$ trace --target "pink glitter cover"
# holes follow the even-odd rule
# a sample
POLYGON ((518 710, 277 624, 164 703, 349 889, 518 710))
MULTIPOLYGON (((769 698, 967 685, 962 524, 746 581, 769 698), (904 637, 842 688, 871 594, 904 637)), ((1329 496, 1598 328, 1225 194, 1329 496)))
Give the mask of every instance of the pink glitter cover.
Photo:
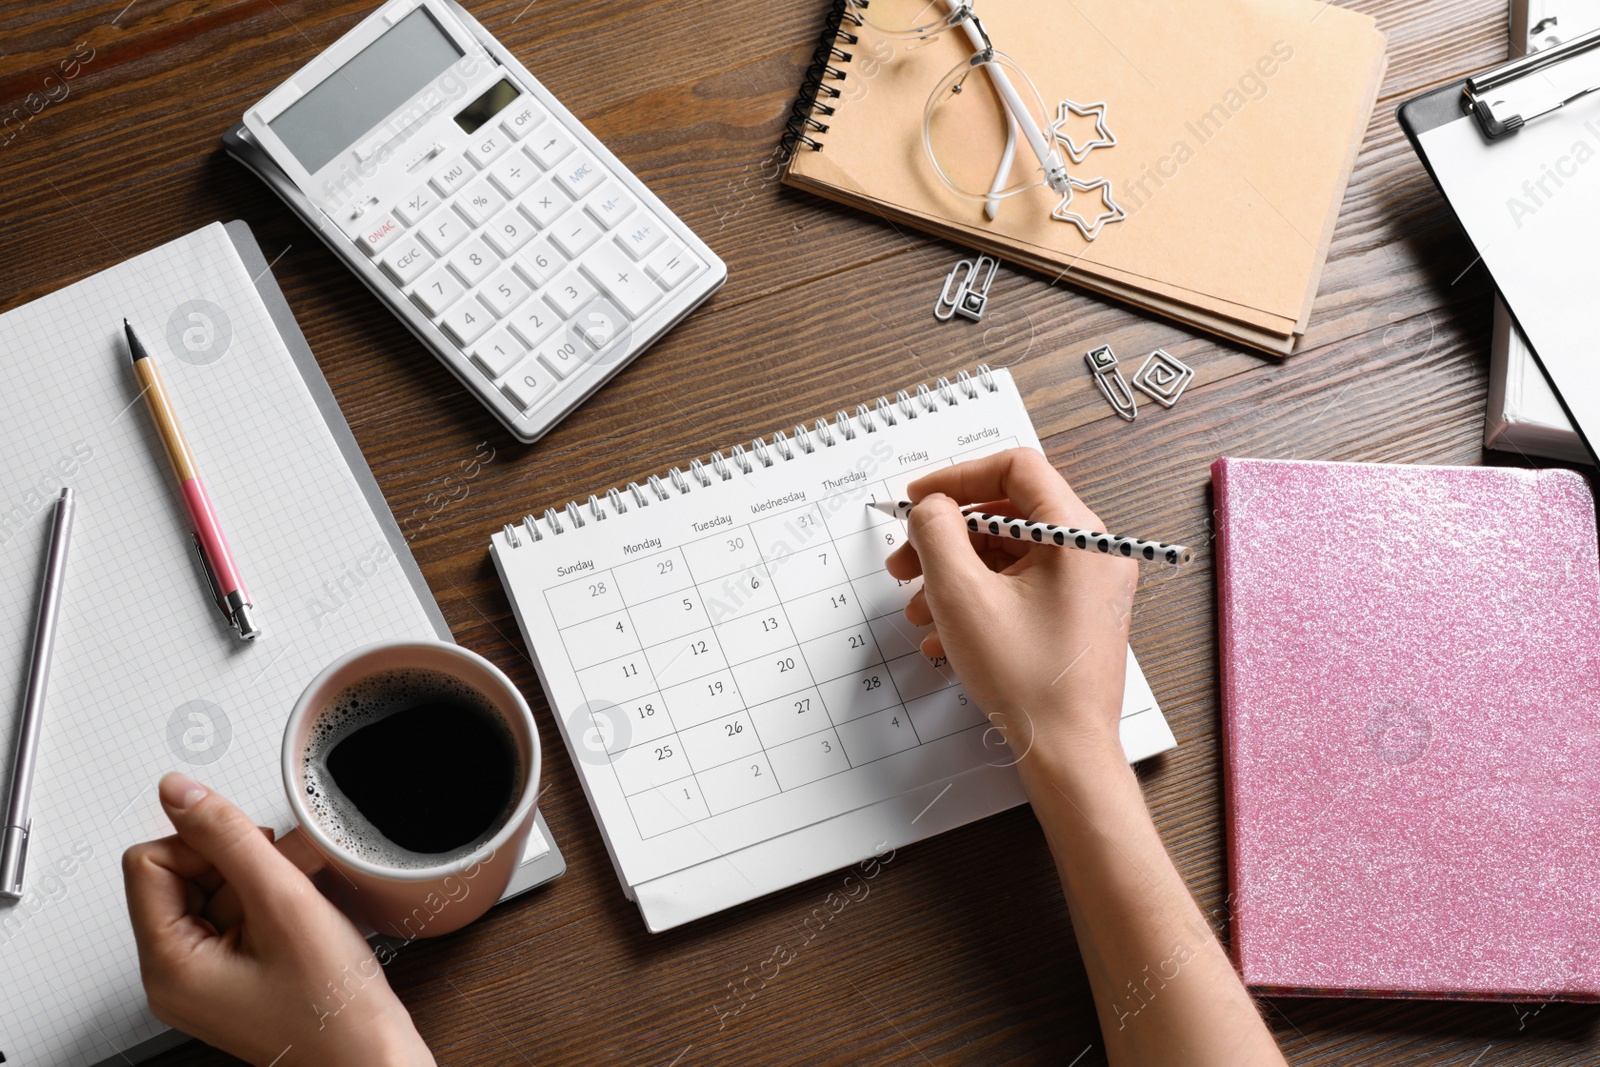
POLYGON ((1593 500, 1587 482, 1574 472, 1269 461, 1223 457, 1212 466, 1219 533, 1218 572, 1224 737, 1235 960, 1249 986, 1298 995, 1600 1000, 1600 576, 1593 500))

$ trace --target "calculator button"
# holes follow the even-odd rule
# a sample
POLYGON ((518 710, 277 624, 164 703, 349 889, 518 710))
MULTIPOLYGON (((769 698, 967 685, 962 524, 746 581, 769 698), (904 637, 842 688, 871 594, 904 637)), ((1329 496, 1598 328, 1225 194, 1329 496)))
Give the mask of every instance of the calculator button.
POLYGON ((570 257, 574 258, 587 249, 600 237, 602 231, 598 225, 583 212, 573 211, 565 216, 553 226, 550 232, 551 240, 570 257))
POLYGON ((561 319, 540 301, 536 300, 524 305, 513 313, 511 319, 507 324, 510 330, 529 348, 536 348, 549 337, 559 327, 561 319))
POLYGON ((458 248, 450 257, 449 262, 452 269, 467 286, 474 286, 493 270, 500 260, 484 243, 480 238, 473 237, 458 248))
POLYGON ((531 288, 508 266, 497 271, 477 293, 479 299, 494 312, 498 318, 504 318, 531 293, 531 288))
POLYGON ((581 307, 596 295, 593 285, 575 268, 569 268, 549 284, 544 293, 545 300, 561 314, 563 318, 569 318, 581 307))
POLYGON ((614 181, 606 183, 584 202, 585 209, 597 222, 608 230, 613 228, 637 206, 635 200, 614 181))
POLYGON ((545 120, 547 113, 542 106, 530 99, 511 112, 501 122, 502 127, 514 140, 521 140, 529 133, 537 129, 545 120))
POLYGON ((535 232, 534 226, 516 210, 515 206, 507 206, 485 225, 483 232, 484 237, 503 256, 509 256, 532 238, 535 232))
POLYGON ((661 290, 646 274, 645 268, 629 259, 619 248, 609 242, 602 242, 583 260, 582 270, 592 279, 633 318, 637 318, 663 296, 661 290))
POLYGON ((430 317, 438 317, 464 293, 464 287, 458 279, 441 265, 422 277, 416 285, 412 294, 414 299, 430 317))
POLYGON ((414 225, 440 203, 439 198, 426 184, 416 188, 395 205, 394 212, 407 226, 414 225))
POLYGON ((469 346, 490 328, 494 321, 494 315, 477 301, 470 298, 458 302, 441 317, 441 326, 464 348, 469 346))
POLYGON ((570 332, 576 333, 581 340, 597 353, 603 353, 628 334, 628 317, 610 301, 600 297, 587 305, 572 319, 570 332))
POLYGON ((607 177, 606 172, 585 152, 580 151, 569 155, 553 172, 555 177, 574 199, 580 199, 600 185, 607 177))
POLYGON ((385 213, 362 226, 357 242, 366 254, 370 256, 375 255, 399 237, 404 230, 404 226, 391 214, 385 213))
POLYGON ((408 236, 388 249, 382 257, 381 264, 385 272, 393 281, 402 286, 407 285, 432 264, 434 259, 414 236, 408 236))
POLYGON ((532 409, 548 395, 555 383, 555 377, 533 357, 525 359, 512 370, 501 385, 502 391, 525 412, 532 409))
POLYGON ((525 349, 505 327, 498 327, 485 334, 472 347, 472 360, 490 379, 498 379, 515 363, 523 357, 525 349))
POLYGON ((510 198, 519 195, 538 178, 540 172, 534 164, 520 153, 512 153, 501 158, 489 168, 488 177, 500 191, 510 198))
POLYGON ((687 252, 674 241, 667 241, 645 262, 645 269, 660 285, 669 290, 673 289, 700 270, 702 265, 697 258, 687 252))
POLYGON ((540 362, 559 379, 568 377, 582 369, 586 352, 564 334, 550 339, 543 345, 537 348, 535 353, 540 362))
POLYGON ((530 245, 517 256, 514 263, 517 269, 535 288, 542 287, 559 271, 566 261, 566 257, 553 245, 548 237, 544 237, 530 245))
POLYGON ((461 213, 475 226, 481 227, 498 211, 505 205, 505 199, 495 187, 486 179, 480 179, 468 186, 452 201, 457 210, 461 213))
POLYGON ((665 237, 665 232, 661 224, 648 212, 640 211, 631 217, 620 228, 616 239, 633 260, 641 260, 658 246, 665 237))
POLYGON ((575 142, 558 124, 550 123, 540 130, 524 144, 524 150, 542 167, 547 170, 551 169, 575 148, 575 142))
POLYGON ((417 232, 427 246, 437 255, 442 255, 454 248, 467 236, 468 228, 463 219, 446 204, 432 213, 418 226, 417 232))
POLYGON ((466 155, 479 168, 486 168, 511 147, 513 140, 510 136, 497 128, 485 127, 476 132, 471 139, 466 155))
POLYGON ((440 196, 450 196, 473 176, 473 171, 460 156, 455 161, 444 166, 430 178, 430 184, 440 196))
POLYGON ((569 200, 553 180, 545 179, 534 186, 518 200, 519 206, 522 212, 542 229, 546 229, 565 212, 569 204, 569 200))

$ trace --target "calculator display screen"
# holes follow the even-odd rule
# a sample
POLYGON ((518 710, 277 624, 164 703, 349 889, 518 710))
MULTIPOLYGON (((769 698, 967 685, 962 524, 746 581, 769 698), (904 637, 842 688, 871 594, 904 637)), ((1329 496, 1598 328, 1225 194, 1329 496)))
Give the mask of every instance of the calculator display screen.
POLYGON ((440 28, 426 8, 416 8, 268 124, 271 129, 308 172, 315 173, 417 93, 464 55, 451 38, 440 28))
POLYGON ((455 116, 455 121, 466 133, 471 134, 520 95, 519 90, 509 81, 502 79, 455 116))

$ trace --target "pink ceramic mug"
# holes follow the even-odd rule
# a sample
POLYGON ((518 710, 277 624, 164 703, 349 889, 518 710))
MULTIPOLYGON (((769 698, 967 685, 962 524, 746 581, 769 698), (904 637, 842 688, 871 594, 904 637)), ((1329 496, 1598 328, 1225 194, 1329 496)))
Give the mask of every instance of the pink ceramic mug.
POLYGON ((350 916, 379 934, 408 940, 451 933, 484 914, 503 895, 519 862, 534 823, 542 756, 537 732, 526 700, 503 672, 481 656, 459 646, 434 640, 377 643, 347 654, 322 671, 305 689, 291 713, 283 738, 281 760, 284 783, 297 826, 278 840, 278 848, 350 916), (508 819, 492 837, 472 852, 428 868, 392 867, 355 854, 336 843, 314 818, 307 804, 302 758, 313 727, 336 697, 357 682, 402 667, 436 670, 467 684, 489 702, 507 725, 518 753, 521 778, 514 790, 516 801, 508 819))

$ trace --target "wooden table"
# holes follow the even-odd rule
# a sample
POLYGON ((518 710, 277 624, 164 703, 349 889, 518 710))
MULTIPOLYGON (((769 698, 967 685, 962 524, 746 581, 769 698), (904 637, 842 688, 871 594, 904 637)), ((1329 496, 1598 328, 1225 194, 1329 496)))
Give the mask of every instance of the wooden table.
MULTIPOLYGON (((712 300, 534 447, 519 446, 260 183, 222 153, 218 137, 247 107, 359 21, 372 0, 133 0, 21 0, 0 13, 0 119, 0 177, 7 194, 0 239, 0 291, 7 309, 219 218, 252 225, 459 641, 496 661, 531 697, 549 758, 543 810, 571 865, 567 876, 453 937, 408 948, 389 973, 442 1064, 1067 1063, 1104 1063, 1100 1032, 1046 845, 1026 808, 900 851, 870 886, 780 969, 768 962, 842 882, 833 874, 666 935, 650 936, 621 892, 485 550, 489 531, 529 510, 610 486, 879 392, 985 361, 1014 370, 1051 457, 1111 526, 1204 546, 1211 536, 1208 465, 1218 454, 1448 464, 1484 463, 1481 440, 1490 316, 1486 275, 1392 118, 1398 101, 1505 56, 1505 4, 1484 0, 1360 4, 1390 36, 1390 69, 1347 196, 1303 350, 1285 362, 1263 358, 1025 274, 1001 269, 985 325, 935 323, 929 305, 958 250, 777 186, 767 162, 823 17, 821 0, 745 4, 704 0, 492 0, 473 11, 729 263, 730 281, 712 300), (1162 346, 1201 371, 1180 406, 1122 425, 1088 386, 1081 352, 1103 341, 1130 355, 1162 346), (76 52, 82 64, 69 82, 44 77, 76 52)), ((1158 826, 1203 908, 1227 928, 1212 575, 1207 555, 1178 578, 1147 570, 1132 638, 1181 745, 1141 771, 1158 826)), ((1592 1008, 1272 998, 1261 1008, 1294 1064, 1581 1064, 1600 1058, 1592 1008)), ((170 1065, 226 1062, 193 1044, 158 1061, 170 1065)))

